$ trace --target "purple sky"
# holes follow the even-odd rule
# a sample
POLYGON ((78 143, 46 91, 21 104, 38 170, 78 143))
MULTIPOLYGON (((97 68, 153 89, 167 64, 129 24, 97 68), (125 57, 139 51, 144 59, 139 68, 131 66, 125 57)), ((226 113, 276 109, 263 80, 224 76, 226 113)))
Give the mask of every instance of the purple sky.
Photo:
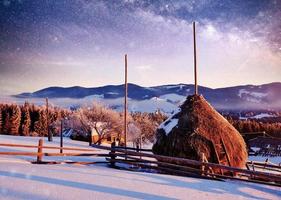
POLYGON ((1 25, 0 30, 0 93, 5 94, 14 94, 24 92, 30 92, 50 86, 78 86, 92 87, 110 84, 119 84, 123 82, 124 54, 128 53, 129 73, 129 82, 147 86, 175 83, 193 83, 192 21, 197 21, 197 28, 199 80, 200 85, 216 88, 244 84, 258 84, 281 81, 281 1, 275 0, 199 0, 195 1, 177 0, 164 0, 160 1, 138 0, 93 1, 87 0, 51 0, 47 1, 39 0, 2 0, 0 4, 1 25))

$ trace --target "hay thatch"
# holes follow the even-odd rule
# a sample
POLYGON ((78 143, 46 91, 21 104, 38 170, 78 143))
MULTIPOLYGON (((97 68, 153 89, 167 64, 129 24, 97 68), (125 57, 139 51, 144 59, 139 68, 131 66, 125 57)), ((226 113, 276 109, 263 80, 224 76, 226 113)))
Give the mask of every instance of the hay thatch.
POLYGON ((243 168, 247 160, 247 154, 245 142, 239 132, 222 116, 200 95, 188 96, 184 103, 180 108, 179 112, 175 114, 164 122, 157 131, 156 142, 153 147, 153 151, 155 154, 199 160, 203 152, 209 162, 218 163, 223 160, 220 153, 221 151, 221 138, 224 144, 229 157, 230 163, 220 162, 222 164, 229 165, 235 167, 243 168), (220 155, 216 157, 216 151, 220 155))

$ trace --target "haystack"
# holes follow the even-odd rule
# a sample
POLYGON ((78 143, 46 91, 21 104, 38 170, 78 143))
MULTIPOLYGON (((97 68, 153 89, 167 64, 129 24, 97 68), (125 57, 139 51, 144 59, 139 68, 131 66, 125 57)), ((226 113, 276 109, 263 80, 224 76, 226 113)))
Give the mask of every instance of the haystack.
POLYGON ((179 110, 164 122, 160 126, 157 131, 156 142, 153 147, 153 153, 161 155, 186 158, 196 160, 200 160, 203 152, 209 162, 222 164, 234 167, 244 168, 247 158, 247 154, 245 142, 239 132, 222 116, 200 95, 193 95, 187 97, 186 101, 180 106, 179 110))

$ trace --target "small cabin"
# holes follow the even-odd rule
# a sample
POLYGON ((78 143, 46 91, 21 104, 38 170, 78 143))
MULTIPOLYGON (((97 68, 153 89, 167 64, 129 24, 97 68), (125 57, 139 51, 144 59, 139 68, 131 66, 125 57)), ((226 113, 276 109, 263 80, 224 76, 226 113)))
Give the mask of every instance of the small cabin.
MULTIPOLYGON (((107 143, 111 144, 113 141, 117 139, 117 134, 108 134, 106 137, 101 140, 101 143, 107 143)), ((91 135, 92 143, 97 143, 99 141, 100 137, 97 132, 95 128, 93 128, 91 132, 91 135)))
MULTIPOLYGON (((116 133, 112 133, 105 135, 100 142, 101 143, 106 143, 110 144, 114 141, 118 141, 118 134, 116 133)), ((94 128, 92 128, 91 135, 91 140, 93 144, 97 143, 98 141, 99 143, 100 137, 96 129, 94 128)), ((102 122, 99 122, 97 125, 98 129, 102 126, 102 122)), ((121 138, 121 143, 123 140, 123 138, 121 138)))

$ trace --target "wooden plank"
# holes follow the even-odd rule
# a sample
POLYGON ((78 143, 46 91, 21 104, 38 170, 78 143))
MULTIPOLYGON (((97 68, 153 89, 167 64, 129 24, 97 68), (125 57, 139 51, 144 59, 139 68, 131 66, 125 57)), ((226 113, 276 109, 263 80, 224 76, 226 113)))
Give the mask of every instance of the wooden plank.
MULTIPOLYGON (((253 161, 251 162, 247 162, 248 164, 252 164, 251 163, 257 166, 259 166, 263 167, 264 165, 265 164, 261 162, 257 162, 253 161)), ((271 164, 267 164, 266 167, 268 168, 272 168, 281 169, 281 166, 271 164)))
POLYGON ((79 162, 73 161, 43 161, 39 163, 35 162, 30 162, 33 164, 73 164, 82 165, 97 164, 106 164, 110 162, 106 161, 103 161, 89 162, 77 161, 79 162))
MULTIPOLYGON (((43 146, 44 149, 61 149, 66 150, 81 151, 90 151, 93 152, 91 151, 95 152, 100 150, 89 149, 81 148, 79 148, 66 147, 60 148, 62 147, 47 146, 43 146)), ((15 147, 31 148, 38 148, 38 145, 28 145, 14 144, 0 143, 0 146, 15 147)))
POLYGON ((42 153, 32 152, 0 152, 0 155, 6 155, 10 156, 8 155, 15 156, 35 156, 42 155, 42 153))
POLYGON ((89 153, 47 153, 25 152, 0 152, 0 155, 22 156, 91 156, 104 157, 108 157, 109 155, 110 154, 105 154, 89 153))
MULTIPOLYGON (((218 164, 222 164, 220 163, 220 159, 216 149, 216 147, 212 140, 211 139, 211 143, 213 147, 213 149, 215 153, 216 158, 218 162, 218 164)), ((222 169, 220 169, 221 174, 223 175, 224 173, 222 169)))
POLYGON ((108 155, 109 154, 105 154, 89 153, 43 153, 44 156, 88 156, 103 157, 107 157, 108 155))
POLYGON ((220 138, 220 140, 222 144, 222 146, 225 152, 228 163, 229 166, 231 166, 230 158, 229 157, 228 153, 226 149, 226 147, 222 138, 220 138))
MULTIPOLYGON (((267 167, 266 169, 267 171, 278 172, 281 174, 281 170, 280 169, 272 168, 267 167)), ((253 164, 255 168, 260 169, 261 169, 265 170, 263 166, 261 166, 253 164)))
MULTIPOLYGON (((138 151, 151 152, 152 152, 152 149, 145 149, 139 148, 127 147, 119 146, 115 146, 115 148, 120 149, 125 149, 138 151)), ((94 147, 97 145, 92 145, 94 147)))

